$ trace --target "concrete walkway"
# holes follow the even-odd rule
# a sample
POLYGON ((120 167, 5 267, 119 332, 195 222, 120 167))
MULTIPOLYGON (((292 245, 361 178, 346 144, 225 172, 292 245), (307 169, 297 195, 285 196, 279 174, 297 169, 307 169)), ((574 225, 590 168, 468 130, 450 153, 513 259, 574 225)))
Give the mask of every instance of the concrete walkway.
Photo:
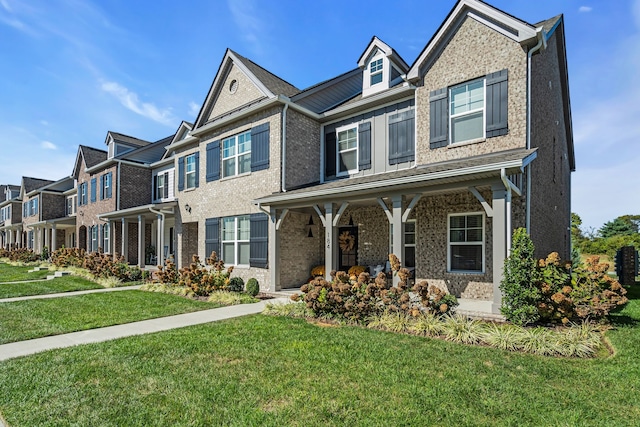
POLYGON ((252 304, 243 304, 153 319, 113 326, 94 329, 0 345, 0 361, 33 354, 52 349, 69 347, 84 344, 100 342, 126 337, 162 331, 207 323, 262 312, 267 303, 280 302, 286 302, 286 298, 277 298, 269 300, 265 300, 252 304))
POLYGON ((132 286, 128 286, 109 288, 100 288, 87 290, 77 291, 73 291, 58 293, 27 296, 0 299, 0 303, 21 301, 25 300, 40 299, 55 298, 64 297, 94 293, 111 292, 115 291, 134 290, 138 289, 143 285, 136 285, 132 286))

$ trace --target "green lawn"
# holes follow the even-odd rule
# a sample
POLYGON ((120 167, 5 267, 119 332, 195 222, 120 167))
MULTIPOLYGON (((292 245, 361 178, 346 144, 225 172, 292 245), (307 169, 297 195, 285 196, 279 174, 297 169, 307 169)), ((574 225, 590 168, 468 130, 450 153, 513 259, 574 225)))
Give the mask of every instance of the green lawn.
POLYGON ((65 276, 45 281, 6 284, 0 284, 0 298, 10 298, 15 297, 48 294, 75 291, 94 289, 101 289, 102 286, 83 278, 76 276, 65 276))
POLYGON ((188 299, 179 296, 133 290, 90 294, 59 298, 0 303, 0 344, 83 330, 190 312, 220 307, 216 304, 188 299))
POLYGON ((32 266, 12 266, 4 263, 0 263, 0 283, 10 282, 17 281, 25 281, 30 280, 41 279, 46 278, 47 275, 53 274, 53 272, 47 271, 38 271, 29 273, 28 270, 35 268, 32 266))
POLYGON ((415 425, 444 426, 636 426, 640 415, 640 292, 633 290, 631 304, 615 318, 616 329, 607 334, 617 351, 614 356, 596 359, 558 359, 455 344, 408 335, 399 335, 354 327, 320 327, 301 320, 256 315, 116 341, 58 350, 0 363, 0 411, 12 427, 49 425, 134 426, 166 425, 307 426, 353 425, 376 426, 415 425))

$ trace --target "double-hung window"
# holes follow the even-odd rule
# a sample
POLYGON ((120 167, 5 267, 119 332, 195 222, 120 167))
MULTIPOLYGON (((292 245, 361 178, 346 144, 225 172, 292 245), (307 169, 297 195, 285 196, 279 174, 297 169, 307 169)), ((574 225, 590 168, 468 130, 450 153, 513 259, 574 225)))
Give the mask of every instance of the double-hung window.
POLYGON ((228 177, 250 172, 251 170, 251 130, 243 133, 224 139, 222 143, 223 153, 223 177, 228 177))
POLYGON ((98 227, 99 226, 95 225, 91 227, 90 226, 91 236, 91 252, 97 251, 98 247, 98 227))
POLYGON ((383 59, 382 58, 375 60, 370 61, 370 70, 369 68, 370 76, 370 85, 372 86, 376 84, 381 83, 383 79, 383 59))
POLYGON ((449 127, 451 134, 450 140, 452 144, 481 139, 485 137, 485 78, 452 87, 449 94, 450 106, 450 125, 449 127))
POLYGON ((358 168, 358 130, 357 126, 352 125, 336 129, 337 137, 337 154, 336 158, 337 164, 337 176, 346 175, 353 172, 357 172, 358 168))
POLYGON ((87 183, 85 182, 80 184, 80 188, 79 205, 86 205, 87 203, 87 183))
POLYGON ((30 201, 30 216, 35 216, 38 212, 38 200, 39 199, 35 198, 30 201))
POLYGON ((110 228, 109 224, 105 224, 102 229, 102 235, 103 233, 102 240, 102 244, 103 250, 106 254, 110 252, 110 228))
POLYGON ((470 213, 468 214, 450 214, 448 218, 448 230, 449 234, 448 245, 448 270, 456 272, 484 272, 484 215, 481 213, 470 213))
POLYGON ((164 198, 168 198, 168 172, 156 174, 155 181, 154 196, 154 200, 159 200, 164 198))
POLYGON ((103 176, 102 181, 101 197, 104 199, 109 198, 111 194, 111 173, 108 173, 103 176))
POLYGON ((250 265, 250 215, 244 215, 242 216, 222 218, 222 258, 225 264, 232 265, 250 265))
POLYGON ((192 154, 188 156, 187 155, 185 160, 186 166, 185 170, 186 186, 187 189, 196 188, 196 158, 195 154, 192 154))

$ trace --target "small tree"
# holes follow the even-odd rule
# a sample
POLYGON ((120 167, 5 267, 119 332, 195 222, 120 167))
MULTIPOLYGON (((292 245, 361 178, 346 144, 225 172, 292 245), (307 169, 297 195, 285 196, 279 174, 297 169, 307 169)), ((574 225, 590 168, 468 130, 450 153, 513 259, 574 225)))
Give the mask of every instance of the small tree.
POLYGON ((536 262, 534 256, 534 245, 524 228, 519 228, 514 231, 512 242, 511 254, 505 261, 503 278, 500 287, 503 294, 501 312, 509 321, 519 325, 524 325, 535 322, 539 319, 537 305, 540 299, 540 291, 536 286, 537 276, 536 262))

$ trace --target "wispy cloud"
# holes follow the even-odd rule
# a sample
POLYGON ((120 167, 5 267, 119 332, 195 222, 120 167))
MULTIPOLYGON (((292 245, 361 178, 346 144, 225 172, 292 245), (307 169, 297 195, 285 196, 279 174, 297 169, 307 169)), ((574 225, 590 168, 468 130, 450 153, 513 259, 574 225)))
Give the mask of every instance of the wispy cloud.
POLYGON ((264 22, 261 18, 261 14, 258 10, 257 3, 253 0, 228 0, 228 6, 235 22, 245 40, 251 44, 257 52, 262 50, 262 42, 265 30, 264 22))
POLYGON ((11 12, 12 10, 7 0, 0 0, 0 4, 6 11, 11 12))
POLYGON ((195 119, 195 118, 199 112, 200 108, 200 106, 196 103, 192 101, 190 101, 189 104, 189 115, 195 119))
POLYGON ((584 13, 591 12, 593 8, 589 6, 580 6, 578 10, 579 12, 584 13))
POLYGON ((58 147, 53 143, 49 141, 42 141, 40 145, 43 149, 50 150, 57 150, 58 147))
POLYGON ((115 97, 124 107, 142 116, 162 124, 169 126, 175 126, 176 119, 169 109, 161 109, 151 103, 141 101, 136 93, 130 91, 125 87, 116 82, 105 81, 101 83, 101 89, 115 97))

